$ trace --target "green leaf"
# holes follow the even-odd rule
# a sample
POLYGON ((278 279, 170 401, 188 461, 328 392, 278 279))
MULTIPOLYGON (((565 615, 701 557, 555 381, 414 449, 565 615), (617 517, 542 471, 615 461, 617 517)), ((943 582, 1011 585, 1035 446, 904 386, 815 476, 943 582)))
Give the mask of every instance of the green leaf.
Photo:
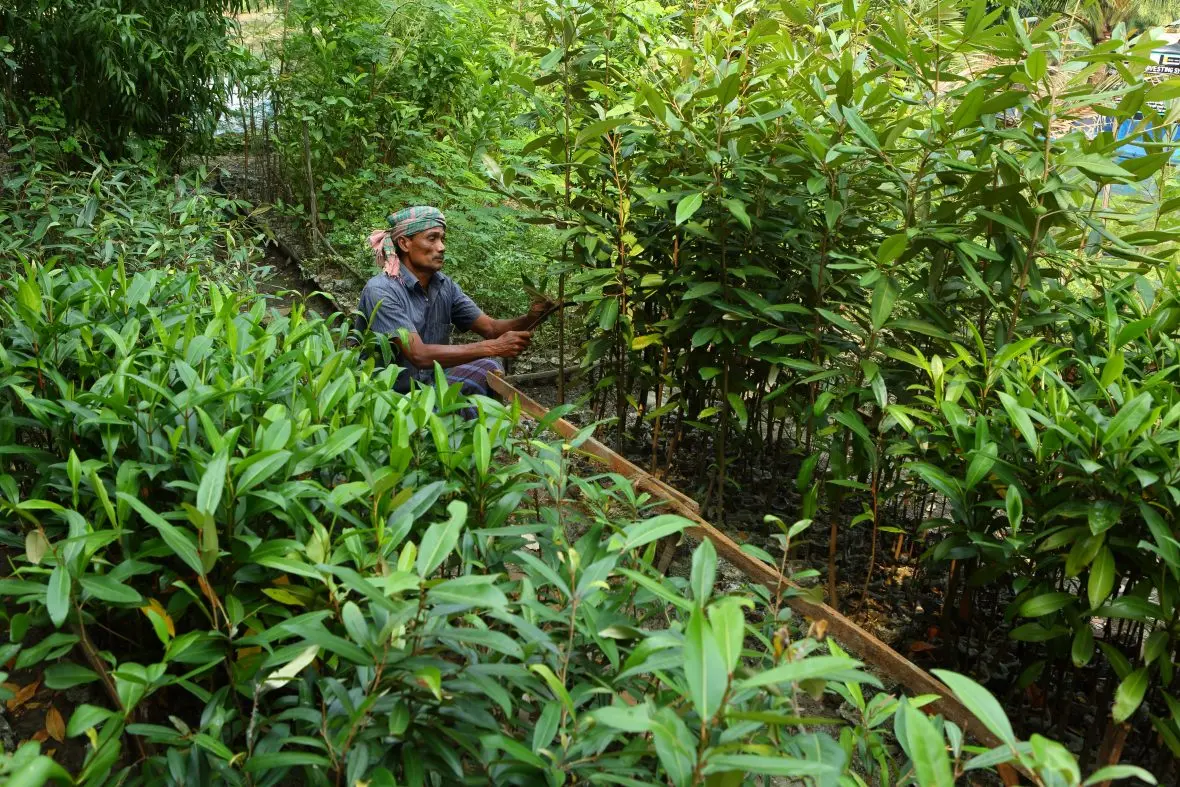
POLYGON ((1144 698, 1148 685, 1149 672, 1146 666, 1133 672, 1121 681, 1116 691, 1112 713, 1115 722, 1120 723, 1126 720, 1138 709, 1144 698))
POLYGON ((1075 167, 1095 179, 1100 181, 1113 180, 1132 180, 1133 176, 1128 171, 1116 164, 1108 158, 1095 154, 1083 154, 1081 155, 1069 155, 1063 156, 1058 160, 1061 167, 1075 167))
POLYGON ((40 745, 34 741, 20 747, 12 757, 12 762, 8 763, 13 769, 6 774, 5 787, 39 787, 57 781, 68 786, 75 783, 68 772, 50 757, 38 754, 40 745), (21 755, 31 748, 31 755, 23 757, 21 755))
POLYGON ((1005 494, 1005 510, 1010 525, 1014 532, 1018 531, 1022 520, 1023 510, 1023 498, 1018 487, 1014 484, 1009 485, 1005 494))
POLYGON ((211 515, 215 513, 221 499, 225 483, 229 457, 228 448, 222 448, 207 465, 199 485, 196 498, 196 506, 199 511, 211 515))
POLYGON ((56 690, 65 690, 98 679, 99 675, 91 669, 69 662, 63 662, 47 667, 44 674, 44 682, 46 687, 56 690))
POLYGON ((530 765, 535 768, 543 770, 547 767, 546 762, 522 744, 502 734, 487 735, 480 739, 484 746, 493 749, 499 749, 503 751, 518 763, 530 765))
POLYGON ((1152 774, 1140 767, 1131 765, 1111 765, 1099 769, 1083 782, 1083 787, 1088 787, 1105 782, 1119 779, 1136 778, 1149 785, 1155 785, 1159 783, 1152 774))
POLYGON ((1142 424, 1152 409, 1153 401, 1151 394, 1147 392, 1143 392, 1122 406, 1117 413, 1108 423, 1103 435, 1103 444, 1108 445, 1116 441, 1126 434, 1137 430, 1142 424))
POLYGON ((906 747, 910 756, 917 784, 932 787, 953 787, 954 783, 950 760, 943 737, 922 711, 915 709, 908 700, 903 698, 899 705, 899 711, 904 717, 904 728, 906 747))
POLYGON ((240 496, 249 490, 263 483, 275 473, 285 466, 292 454, 287 449, 257 453, 244 460, 236 466, 235 471, 239 475, 235 489, 236 494, 240 496))
POLYGON ((1040 49, 1035 49, 1026 56, 1024 65, 1025 71, 1029 78, 1034 82, 1038 82, 1044 77, 1047 72, 1047 56, 1044 50, 1040 49))
POLYGON ((690 580, 690 586, 692 590, 694 599, 701 604, 706 603, 711 593, 716 579, 717 559, 716 550, 711 541, 704 539, 693 553, 690 580))
POLYGON ((887 277, 882 276, 877 282, 874 288, 871 306, 871 323, 873 331, 878 331, 888 320, 893 310, 898 294, 891 280, 887 277))
POLYGON ((714 639, 712 629, 699 602, 694 607, 684 634, 684 671, 690 697, 701 720, 711 720, 720 706, 728 680, 728 670, 722 660, 720 649, 714 639))
POLYGON ((532 743, 532 751, 537 752, 548 747, 556 734, 561 721, 562 705, 556 701, 549 701, 544 707, 533 730, 532 743))
POLYGON ((998 392, 999 397, 1011 420, 1015 424, 1033 452, 1034 456, 1039 456, 1039 440, 1034 426, 1026 410, 1011 396, 1004 392, 998 392))
POLYGON ((272 672, 263 683, 264 689, 280 688, 294 679, 308 666, 313 662, 319 653, 320 647, 316 645, 310 645, 297 653, 289 662, 272 672))
POLYGON ((732 215, 749 231, 752 225, 744 204, 740 200, 734 199, 727 199, 723 201, 732 215))
POLYGON ((859 115, 853 107, 845 105, 842 109, 842 113, 849 126, 854 132, 858 138, 871 148, 878 150, 880 149, 880 144, 876 135, 872 130, 859 115))
POLYGON ((107 575, 98 575, 88 574, 81 577, 79 581, 82 589, 97 599, 111 603, 139 605, 143 603, 143 598, 140 593, 131 587, 107 575))
POLYGON ((730 405, 732 411, 738 420, 739 425, 743 430, 746 426, 748 421, 748 412, 745 403, 740 395, 736 393, 728 393, 727 400, 730 405))
POLYGON ((119 499, 129 504, 140 516, 144 521, 156 528, 169 548, 179 557, 196 573, 203 576, 204 570, 196 546, 187 534, 165 520, 158 514, 150 509, 136 497, 120 490, 117 494, 119 499))
POLYGON ((664 537, 680 532, 686 528, 691 527, 693 523, 685 518, 674 514, 663 514, 630 525, 623 532, 621 541, 615 538, 611 543, 624 551, 630 551, 664 537))
POLYGON ((716 601, 708 607, 708 618, 720 656, 728 672, 732 675, 740 659, 745 633, 745 620, 742 600, 734 597, 728 597, 716 601))
POLYGON ((546 664, 530 664, 529 669, 542 677, 553 694, 555 699, 561 702, 571 716, 575 714, 575 705, 569 693, 564 684, 546 664))
POLYGON ((1105 499, 1092 502, 1088 507, 1087 512, 1088 524, 1093 535, 1098 535, 1108 530, 1120 521, 1122 510, 1122 505, 1105 499))
POLYGON ((331 761, 325 756, 308 752, 273 752, 275 753, 256 754, 246 762, 243 770, 248 773, 262 772, 301 766, 309 766, 319 771, 325 771, 332 766, 331 761))
POLYGON ((992 360, 992 368, 999 369, 1004 368, 1009 362, 1015 358, 1025 354, 1035 345, 1041 341, 1041 337, 1030 337, 1018 341, 1009 343, 1005 345, 997 352, 992 360))
POLYGON ((423 536, 417 557, 416 568, 420 577, 424 578, 432 574, 447 558, 456 546, 467 517, 467 503, 456 500, 450 502, 446 508, 450 518, 445 522, 432 524, 423 536))
POLYGON ((1109 595, 1113 587, 1115 578, 1115 563, 1113 554, 1108 547, 1103 547, 1091 565, 1087 589, 1090 608, 1095 609, 1099 607, 1109 595))
POLYGON ((620 309, 620 302, 618 298, 611 297, 605 300, 601 315, 599 321, 599 326, 601 330, 606 331, 612 329, 617 321, 620 309))
POLYGON ((982 686, 968 677, 946 670, 935 669, 931 671, 952 690, 955 695, 982 724, 1003 742, 1011 747, 1016 746, 1016 738, 1011 724, 998 701, 982 686))
POLYGON ((363 424, 353 424, 342 428, 334 432, 319 448, 316 452, 316 456, 321 462, 334 458, 352 446, 364 436, 369 427, 363 424))
POLYGON ((998 447, 996 443, 990 442, 985 444, 983 448, 974 452, 968 470, 966 478, 966 489, 971 490, 982 480, 986 477, 996 463, 998 454, 998 447))
POLYGON ((694 739, 683 721, 671 708, 664 707, 651 718, 651 732, 657 755, 671 782, 678 787, 690 784, 696 759, 696 747, 694 739))
POLYGON ((650 728, 650 705, 615 705, 599 708, 588 714, 598 723, 616 729, 635 734, 642 734, 648 732, 650 728))
MULTIPOLYGON (((805 777, 818 780, 820 784, 834 783, 840 777, 840 770, 835 764, 814 760, 808 760, 785 756, 771 756, 747 754, 712 754, 708 759, 704 774, 735 772, 742 774, 755 774, 785 777, 794 777, 790 783, 804 783, 805 777)), ((714 784, 711 780, 707 784, 714 784)))
POLYGON ((957 481, 940 468, 926 462, 915 462, 909 465, 909 469, 916 473, 931 487, 941 494, 954 501, 960 501, 963 497, 962 489, 957 481))
POLYGON ((31 276, 28 278, 17 278, 19 283, 17 286, 17 302, 34 314, 40 314, 42 309, 42 293, 34 278, 31 276))
POLYGON ((70 602, 71 580, 69 573, 63 564, 58 564, 53 570, 50 577, 46 602, 46 607, 51 620, 56 628, 60 628, 68 617, 70 602))
POLYGON ((428 598, 436 603, 453 604, 466 608, 477 607, 496 609, 505 609, 508 604, 508 599, 500 589, 488 581, 488 577, 475 575, 459 577, 446 580, 429 589, 428 598))
POLYGON ((115 712, 107 708, 86 704, 82 704, 77 707, 71 716, 66 729, 66 737, 74 737, 83 733, 87 730, 95 727, 113 716, 115 712))
POLYGON ((827 656, 812 656, 796 661, 790 662, 757 674, 740 682, 737 687, 741 690, 783 683, 796 683, 817 678, 838 679, 846 681, 877 683, 876 679, 866 674, 856 672, 862 663, 847 657, 827 656))
POLYGON ((699 192, 691 195, 681 200, 677 206, 675 217, 675 224, 680 225, 692 217, 702 205, 703 201, 703 194, 699 192))
POLYGON ((1071 659, 1075 666, 1080 668, 1089 663, 1093 656, 1095 647, 1095 642, 1093 630, 1089 624, 1083 624, 1076 630, 1071 646, 1071 659))
POLYGON ((1116 379, 1122 374, 1125 366, 1125 354, 1121 352, 1116 351, 1109 356, 1104 363, 1101 374, 1100 382, 1101 388, 1106 389, 1116 379))
POLYGON ((1026 600, 1019 607, 1018 614, 1025 617, 1035 618, 1050 614, 1062 609, 1076 598, 1072 594, 1063 592, 1053 592, 1036 596, 1026 600))
POLYGON ((884 266, 889 264, 898 258, 905 250, 908 244, 908 235, 904 232, 900 232, 885 238, 878 247, 876 254, 878 264, 884 266))

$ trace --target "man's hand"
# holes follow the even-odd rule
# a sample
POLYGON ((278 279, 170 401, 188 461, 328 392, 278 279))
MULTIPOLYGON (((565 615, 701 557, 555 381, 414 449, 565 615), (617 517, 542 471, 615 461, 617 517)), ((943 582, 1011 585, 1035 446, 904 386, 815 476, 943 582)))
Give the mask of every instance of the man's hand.
POLYGON ((532 331, 508 331, 492 341, 495 356, 510 358, 516 357, 530 346, 532 331))
POLYGON ((557 303, 547 297, 543 297, 533 301, 527 314, 528 318, 535 321, 542 317, 548 312, 556 308, 557 303))

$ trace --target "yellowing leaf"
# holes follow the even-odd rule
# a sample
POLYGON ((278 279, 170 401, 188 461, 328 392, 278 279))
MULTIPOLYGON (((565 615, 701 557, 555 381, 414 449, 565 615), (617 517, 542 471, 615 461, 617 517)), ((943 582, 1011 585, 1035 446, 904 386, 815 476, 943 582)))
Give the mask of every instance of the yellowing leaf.
POLYGON ((48 550, 50 545, 44 533, 40 529, 30 530, 26 537, 25 543, 26 549, 26 555, 29 561, 35 565, 39 564, 48 550))
POLYGON ((273 672, 263 685, 264 689, 278 688, 295 678, 303 669, 312 663, 318 654, 319 646, 313 645, 306 648, 287 664, 273 672))
POLYGON ((304 601, 291 592, 280 588, 264 588, 262 592, 266 595, 274 600, 286 605, 299 606, 304 606, 304 601))
POLYGON ((155 626, 156 619, 161 623, 169 636, 175 636, 175 626, 173 621, 159 601, 153 598, 149 600, 149 605, 139 608, 155 626))

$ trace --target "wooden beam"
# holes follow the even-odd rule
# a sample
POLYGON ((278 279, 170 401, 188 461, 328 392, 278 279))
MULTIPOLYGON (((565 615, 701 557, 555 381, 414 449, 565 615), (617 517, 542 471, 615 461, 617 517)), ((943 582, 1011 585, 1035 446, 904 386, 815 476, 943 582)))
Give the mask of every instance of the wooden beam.
MULTIPOLYGON (((925 707, 952 721, 983 745, 994 747, 1002 745, 1001 741, 977 720, 941 681, 917 666, 886 644, 828 605, 811 601, 801 595, 792 595, 783 599, 792 609, 808 618, 828 622, 827 633, 869 665, 903 686, 912 694, 936 694, 941 699, 925 707)), ((741 550, 740 545, 699 516, 699 506, 687 496, 652 476, 597 440, 589 438, 578 449, 604 461, 616 472, 628 478, 639 488, 663 499, 668 508, 694 523, 686 532, 692 538, 711 541, 719 554, 739 569, 751 580, 762 584, 775 592, 803 589, 778 572, 776 568, 741 550)), ((488 383, 506 402, 517 401, 523 410, 538 419, 549 411, 497 375, 488 375, 488 383)), ((558 418, 551 426, 554 431, 568 439, 579 432, 580 427, 558 418)), ((1006 784, 1019 784, 1019 778, 1010 766, 999 766, 1000 774, 1006 784)))

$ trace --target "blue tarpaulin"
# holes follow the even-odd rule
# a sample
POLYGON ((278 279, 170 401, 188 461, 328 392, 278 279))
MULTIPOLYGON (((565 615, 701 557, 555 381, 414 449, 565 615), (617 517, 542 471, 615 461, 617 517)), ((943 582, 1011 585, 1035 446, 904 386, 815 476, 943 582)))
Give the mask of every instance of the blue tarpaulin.
POLYGON ((1150 121, 1144 123, 1142 115, 1137 115, 1135 119, 1123 120, 1116 129, 1112 118, 1093 117, 1073 123, 1073 128, 1082 130, 1090 139, 1102 132, 1113 132, 1116 140, 1126 140, 1114 152, 1113 158, 1116 163, 1129 159, 1142 157, 1151 153, 1162 152, 1162 145, 1169 144, 1177 146, 1172 155, 1172 161, 1180 162, 1180 126, 1156 129, 1150 121))

